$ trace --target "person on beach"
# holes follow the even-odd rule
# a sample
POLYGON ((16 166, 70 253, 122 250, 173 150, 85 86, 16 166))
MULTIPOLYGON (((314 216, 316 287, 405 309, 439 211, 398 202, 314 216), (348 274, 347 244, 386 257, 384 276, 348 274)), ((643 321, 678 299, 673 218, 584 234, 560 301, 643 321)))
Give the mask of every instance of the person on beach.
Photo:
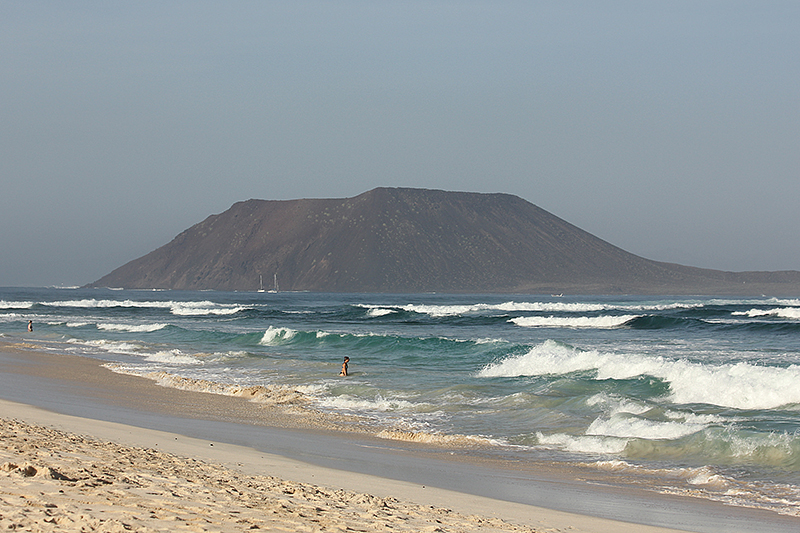
POLYGON ((32 320, 29 320, 28 325, 28 331, 31 332, 33 331, 33 327, 32 320))
POLYGON ((345 356, 344 359, 342 366, 342 369, 339 375, 342 376, 347 376, 348 374, 348 369, 349 357, 345 356))

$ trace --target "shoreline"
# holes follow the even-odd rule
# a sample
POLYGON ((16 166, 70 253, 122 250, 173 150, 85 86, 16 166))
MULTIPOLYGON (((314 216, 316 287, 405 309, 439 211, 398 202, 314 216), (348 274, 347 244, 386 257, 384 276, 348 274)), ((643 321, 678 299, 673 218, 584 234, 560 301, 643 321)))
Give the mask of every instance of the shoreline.
POLYGON ((287 413, 239 398, 165 388, 146 378, 115 373, 103 367, 101 361, 70 355, 46 352, 33 344, 15 346, 8 337, 0 341, 1 417, 91 436, 125 446, 140 446, 219 464, 248 476, 261 475, 274 476, 297 483, 311 483, 429 506, 444 507, 465 515, 476 514, 539 530, 572 528, 578 531, 745 531, 757 525, 771 531, 792 531, 798 520, 763 511, 731 507, 702 500, 626 490, 574 479, 564 471, 542 472, 536 482, 551 489, 550 500, 579 497, 589 501, 588 508, 599 507, 622 498, 615 509, 602 511, 613 516, 635 516, 637 522, 614 520, 590 512, 572 513, 552 507, 571 505, 562 501, 546 507, 511 501, 512 497, 492 490, 512 479, 481 465, 479 459, 451 456, 439 449, 334 432, 320 423, 302 426, 287 413), (452 486, 477 490, 449 471, 468 472, 480 472, 474 481, 495 498, 453 490, 452 486), (424 470, 442 468, 441 487, 421 486, 419 469, 424 470), (258 433, 259 449, 253 448, 253 418, 269 418, 258 433), (623 509, 627 504, 637 504, 637 509, 623 509), (661 522, 677 529, 653 526, 661 522), (367 471, 371 466, 379 475, 367 471), (723 516, 735 521, 725 523, 723 516))
MULTIPOLYGON (((353 500, 362 501, 377 509, 390 508, 394 514, 412 514, 418 524, 402 531, 412 531, 421 524, 432 524, 430 531, 560 531, 668 533, 672 530, 578 515, 463 494, 442 489, 316 466, 240 446, 186 437, 182 435, 54 413, 22 404, 0 400, 0 421, 7 432, 10 420, 25 420, 25 424, 54 429, 58 433, 46 432, 63 446, 67 434, 92 437, 95 450, 119 454, 148 454, 147 460, 162 469, 171 462, 201 462, 192 469, 194 479, 183 482, 172 475, 164 476, 171 491, 185 490, 188 483, 203 483, 201 470, 205 470, 211 475, 235 478, 229 488, 238 490, 242 483, 267 477, 274 482, 273 495, 286 508, 286 494, 311 490, 322 499, 308 503, 318 515, 343 504, 353 507, 353 500)), ((4 448, 1 452, 0 484, 3 497, 14 491, 3 482, 5 473, 12 485, 18 485, 17 480, 36 477, 14 472, 30 466, 41 472, 39 482, 52 485, 50 499, 57 490, 63 494, 64 478, 69 477, 68 467, 46 465, 41 459, 13 457, 4 448)), ((106 494, 95 495, 94 501, 83 492, 79 505, 95 519, 108 511, 98 509, 105 506, 106 494), (88 509, 93 506, 98 508, 97 517, 88 509)), ((158 523, 162 525, 171 511, 165 508, 163 495, 152 499, 153 508, 159 507, 158 523)), ((384 521, 399 525, 390 517, 369 516, 367 521, 376 531, 385 530, 384 521)), ((245 530, 239 516, 230 523, 222 523, 212 530, 245 530)), ((271 526, 280 528, 281 523, 297 526, 297 517, 273 517, 271 526)), ((113 519, 122 523, 132 520, 123 509, 113 519)), ((317 519, 307 515, 308 530, 315 530, 317 519)), ((225 502, 232 516, 240 513, 231 502, 225 502)), ((272 510, 266 505, 257 514, 269 515, 272 510)), ((136 519, 140 526, 151 527, 146 520, 136 519)), ((0 507, 0 525, 3 515, 13 514, 0 507)), ((85 449, 81 451, 82 459, 92 456, 85 449)), ((104 465, 105 472, 115 467, 107 461, 104 465)), ((49 500, 38 486, 41 501, 49 500)), ((37 442, 26 432, 25 442, 37 442)), ((53 509, 67 506, 61 503, 51 504, 53 509)), ((130 472, 141 474, 138 468, 129 468, 130 472)), ((405 525, 410 519, 405 517, 398 520, 405 525)), ((13 424, 15 432, 20 432, 19 424, 13 424)), ((64 451, 75 453, 68 445, 64 451)), ((350 513, 364 513, 356 508, 350 513)))

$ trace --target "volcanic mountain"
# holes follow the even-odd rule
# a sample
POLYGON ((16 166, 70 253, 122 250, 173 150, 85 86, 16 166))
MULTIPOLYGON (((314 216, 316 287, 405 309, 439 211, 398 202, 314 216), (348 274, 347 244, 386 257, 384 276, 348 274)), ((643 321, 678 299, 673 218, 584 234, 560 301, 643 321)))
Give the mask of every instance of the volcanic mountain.
POLYGON ((164 246, 115 270, 89 286, 137 288, 256 290, 263 279, 269 289, 277 278, 280 290, 303 291, 409 293, 413 292, 641 294, 800 294, 800 271, 731 273, 647 260, 622 250, 513 195, 468 193, 404 188, 377 188, 350 199, 303 199, 282 201, 250 200, 234 204, 230 209, 192 226, 164 246))

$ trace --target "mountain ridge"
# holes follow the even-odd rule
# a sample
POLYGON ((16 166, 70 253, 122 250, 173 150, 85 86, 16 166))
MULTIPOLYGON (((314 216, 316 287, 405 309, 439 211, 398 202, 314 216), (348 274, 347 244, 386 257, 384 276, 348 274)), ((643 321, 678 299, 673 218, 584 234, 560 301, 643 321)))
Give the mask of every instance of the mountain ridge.
POLYGON ((281 289, 298 291, 411 293, 418 292, 640 294, 800 294, 800 271, 734 273, 653 261, 627 252, 514 195, 380 187, 348 199, 246 200, 189 228, 163 246, 112 271, 89 286, 177 289, 257 290, 260 276, 269 281, 276 275, 281 289))

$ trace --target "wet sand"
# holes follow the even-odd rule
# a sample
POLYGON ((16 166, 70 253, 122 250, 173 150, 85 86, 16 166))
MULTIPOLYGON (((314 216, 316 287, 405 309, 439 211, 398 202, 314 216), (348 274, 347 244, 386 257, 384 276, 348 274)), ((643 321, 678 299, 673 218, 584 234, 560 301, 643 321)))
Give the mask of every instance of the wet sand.
POLYGON ((503 471, 463 451, 388 442, 361 434, 356 423, 350 431, 341 431, 340 421, 280 403, 255 403, 242 398, 164 388, 145 378, 113 373, 94 360, 44 351, 38 346, 0 339, 0 418, 3 434, 0 450, 0 528, 45 531, 241 531, 251 529, 274 531, 537 531, 652 532, 677 530, 700 531, 795 531, 799 521, 764 512, 729 507, 692 499, 624 491, 575 477, 572 472, 547 471, 538 476, 507 469, 503 471))

